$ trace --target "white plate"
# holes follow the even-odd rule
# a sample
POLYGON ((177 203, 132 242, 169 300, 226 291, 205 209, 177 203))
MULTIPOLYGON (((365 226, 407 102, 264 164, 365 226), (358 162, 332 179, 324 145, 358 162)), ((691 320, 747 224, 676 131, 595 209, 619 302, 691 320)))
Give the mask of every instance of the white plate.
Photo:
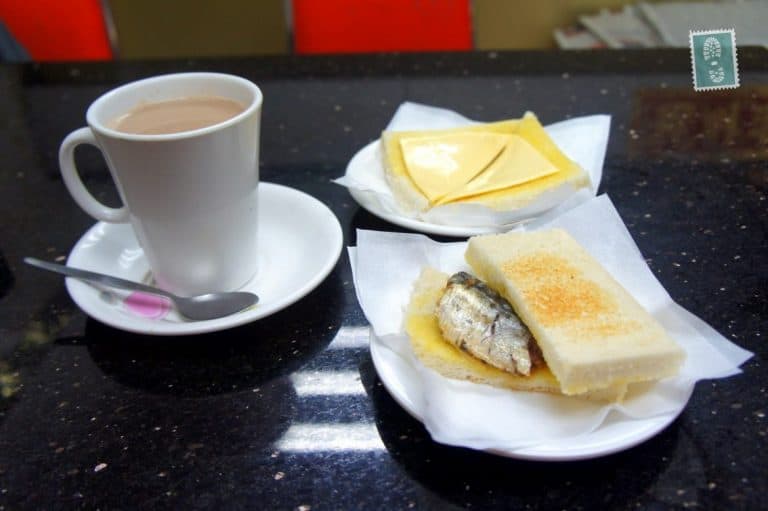
MULTIPOLYGON (((593 187, 575 190, 567 186, 558 187, 543 194, 520 210, 502 212, 489 209, 477 204, 454 205, 429 210, 427 218, 421 219, 402 213, 393 201, 386 180, 380 152, 380 140, 372 141, 357 152, 348 163, 344 177, 340 183, 347 187, 354 200, 363 208, 372 214, 388 222, 416 231, 431 234, 458 237, 467 237, 484 233, 504 232, 523 222, 564 211, 592 198, 601 182, 603 165, 610 131, 610 115, 593 115, 565 120, 543 127, 554 142, 565 154, 588 172, 593 187)), ((398 109, 386 130, 399 130, 439 129, 459 126, 473 122, 454 112, 429 106, 405 102, 398 109)))
MULTIPOLYGON (((396 225, 416 231, 430 234, 457 237, 467 237, 482 234, 501 232, 505 232, 517 224, 511 224, 488 226, 460 226, 439 224, 426 222, 410 217, 388 211, 374 196, 361 190, 349 187, 349 191, 354 200, 363 208, 375 216, 396 225)), ((357 167, 376 165, 381 166, 379 159, 376 155, 380 142, 376 140, 361 148, 351 159, 347 167, 346 174, 357 167)))
MULTIPOLYGON (((571 461, 594 458, 611 454, 628 449, 656 435, 673 422, 685 407, 684 403, 678 411, 645 419, 627 420, 614 420, 609 416, 602 425, 592 432, 577 437, 552 440, 528 447, 513 449, 493 449, 486 452, 512 458, 541 461, 571 461)), ((371 333, 370 351, 375 368, 385 387, 397 403, 416 419, 423 422, 421 412, 412 395, 414 391, 410 386, 415 385, 415 381, 402 373, 396 364, 390 363, 384 351, 388 349, 371 333)), ((693 386, 684 401, 690 398, 693 386)))
MULTIPOLYGON (((189 321, 182 318, 160 300, 152 307, 136 307, 129 292, 102 289, 71 278, 66 278, 66 286, 72 298, 81 309, 94 318, 113 327, 132 332, 157 335, 182 335, 212 332, 251 322, 272 314, 292 304, 306 295, 321 283, 334 267, 340 255, 343 243, 342 231, 336 216, 320 201, 298 190, 275 184, 262 182, 259 186, 259 224, 258 229, 260 253, 258 274, 242 290, 256 292, 261 300, 253 307, 227 317, 203 321, 189 321)), ((109 274, 136 281, 147 282, 151 277, 147 263, 129 224, 111 224, 99 222, 86 232, 70 253, 67 265, 109 274)))

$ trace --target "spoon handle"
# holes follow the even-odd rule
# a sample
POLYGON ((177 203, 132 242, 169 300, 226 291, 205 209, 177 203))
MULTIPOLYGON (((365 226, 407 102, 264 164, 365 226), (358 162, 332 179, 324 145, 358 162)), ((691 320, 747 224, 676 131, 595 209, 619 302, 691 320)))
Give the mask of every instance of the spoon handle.
POLYGON ((174 296, 164 290, 116 277, 76 268, 44 261, 30 257, 26 257, 23 262, 42 269, 87 281, 119 288, 146 292, 174 298, 174 296))

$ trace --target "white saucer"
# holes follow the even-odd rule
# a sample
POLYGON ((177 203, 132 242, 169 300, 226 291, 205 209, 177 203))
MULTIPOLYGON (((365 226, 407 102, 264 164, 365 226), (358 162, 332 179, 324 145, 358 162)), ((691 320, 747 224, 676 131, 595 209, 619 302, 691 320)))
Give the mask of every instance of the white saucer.
MULTIPOLYGON (((375 216, 396 225, 416 231, 430 234, 457 237, 467 237, 482 234, 504 232, 510 229, 514 224, 487 226, 466 226, 448 225, 425 222, 411 217, 389 211, 371 194, 349 186, 349 192, 355 201, 364 209, 375 216)), ((380 159, 377 155, 379 148, 380 142, 375 140, 362 148, 354 155, 348 164, 346 172, 347 175, 356 168, 370 168, 374 166, 384 174, 380 159)))
MULTIPOLYGON (((693 391, 693 386, 676 411, 644 419, 619 419, 609 416, 595 431, 576 437, 554 439, 532 446, 514 449, 490 449, 485 452, 512 458, 540 461, 571 461, 594 458, 611 454, 631 448, 649 439, 659 433, 675 420, 685 407, 693 391)), ((418 421, 423 422, 421 410, 415 397, 417 381, 400 365, 402 361, 398 355, 384 347, 382 343, 371 332, 370 352, 374 366, 385 387, 396 402, 418 421)), ((430 406, 425 403, 421 406, 430 406)))
MULTIPOLYGON (((115 290, 105 290, 71 278, 66 278, 66 286, 72 298, 81 309, 94 318, 113 327, 132 332, 156 335, 182 335, 212 332, 251 322, 272 314, 292 304, 306 295, 321 283, 334 267, 340 255, 343 243, 342 229, 335 215, 320 201, 298 190, 275 184, 262 182, 259 186, 259 246, 261 250, 257 275, 241 289, 259 294, 260 302, 253 307, 227 317, 204 321, 187 321, 162 304, 152 308, 132 306, 131 293, 115 290)), ((83 235, 71 252, 66 264, 146 283, 151 277, 147 263, 129 224, 111 224, 99 222, 83 235)))

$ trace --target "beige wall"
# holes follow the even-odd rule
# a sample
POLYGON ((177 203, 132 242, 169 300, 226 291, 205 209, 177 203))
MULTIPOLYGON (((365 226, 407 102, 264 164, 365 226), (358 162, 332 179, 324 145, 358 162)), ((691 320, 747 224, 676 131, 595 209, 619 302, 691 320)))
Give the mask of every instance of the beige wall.
POLYGON ((285 53, 289 51, 289 38, 286 26, 284 0, 107 0, 116 32, 118 54, 119 58, 203 57, 285 53))
POLYGON ((577 22, 579 15, 596 14, 601 8, 620 8, 624 5, 636 3, 636 0, 472 0, 475 43, 476 49, 529 49, 556 48, 556 43, 552 34, 555 28, 568 26, 577 22))

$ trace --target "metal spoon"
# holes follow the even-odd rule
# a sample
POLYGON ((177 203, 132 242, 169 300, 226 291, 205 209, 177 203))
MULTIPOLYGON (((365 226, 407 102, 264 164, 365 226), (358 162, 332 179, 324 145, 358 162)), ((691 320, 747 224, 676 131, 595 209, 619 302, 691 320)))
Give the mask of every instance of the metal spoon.
POLYGON ((224 292, 212 293, 189 297, 180 297, 161 289, 111 276, 44 261, 26 256, 24 262, 36 267, 79 279, 118 288, 133 290, 164 296, 173 301, 178 312, 186 318, 194 320, 208 320, 226 316, 244 309, 258 302, 258 296, 248 292, 224 292))

